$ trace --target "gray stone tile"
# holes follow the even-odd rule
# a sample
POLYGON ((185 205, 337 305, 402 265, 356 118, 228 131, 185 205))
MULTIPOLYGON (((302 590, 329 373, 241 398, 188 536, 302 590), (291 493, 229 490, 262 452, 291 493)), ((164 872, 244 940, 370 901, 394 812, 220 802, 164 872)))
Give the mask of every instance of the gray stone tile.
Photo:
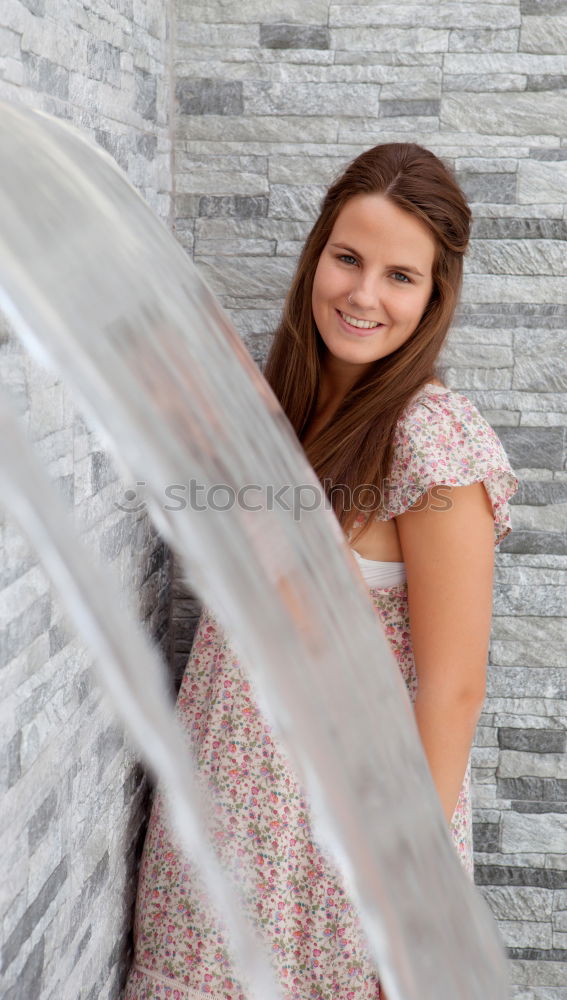
POLYGON ((455 74, 445 73, 443 78, 444 92, 464 91, 470 93, 480 93, 505 91, 506 92, 518 92, 526 89, 527 75, 518 73, 505 72, 493 73, 489 75, 471 72, 455 74))
MULTIPOLYGON (((552 801, 567 802, 567 779, 533 777, 528 776, 515 778, 497 778, 497 786, 500 797, 507 799, 538 801, 552 801)), ((554 850, 554 847, 546 847, 545 850, 554 850)), ((565 840, 562 845, 565 846, 565 840)))
MULTIPOLYGON (((516 275, 563 275, 565 271, 564 245, 560 240, 540 239, 484 239, 476 238, 471 245, 468 257, 468 272, 516 275)), ((532 349, 534 346, 534 332, 532 328, 532 349)))
POLYGON ((527 76, 526 89, 536 91, 567 90, 567 75, 555 74, 530 74, 527 76))
POLYGON ((446 52, 448 48, 450 31, 446 29, 438 29, 426 27, 368 27, 363 30, 359 27, 331 28, 331 45, 332 49, 354 52, 395 52, 399 54, 408 52, 431 53, 446 52))
MULTIPOLYGON (((523 656, 515 650, 515 662, 513 666, 502 666, 495 658, 493 664, 499 668, 489 670, 487 693, 490 697, 504 697, 513 698, 517 692, 521 692, 524 698, 546 698, 560 700, 567 698, 567 671, 564 665, 565 661, 564 652, 560 666, 553 666, 553 653, 549 652, 542 657, 544 665, 532 666, 529 662, 529 652, 523 656), (516 664, 528 661, 526 666, 519 666, 516 664)), ((542 792, 545 786, 541 786, 542 792)))
MULTIPOLYGON (((177 129, 180 138, 196 142, 200 140, 230 142, 241 144, 247 142, 254 143, 256 149, 265 149, 264 143, 283 143, 284 151, 288 151, 292 143, 299 142, 303 143, 307 137, 310 143, 336 143, 339 125, 336 116, 309 116, 290 113, 286 116, 282 115, 231 116, 221 115, 186 116, 178 114, 177 129)), ((359 133, 356 141, 361 141, 359 133)))
POLYGON ((267 216, 269 202, 267 197, 239 195, 229 196, 213 196, 207 195, 199 199, 198 216, 210 218, 226 217, 244 219, 267 216))
POLYGON ((540 135, 544 121, 547 135, 562 134, 565 117, 565 98, 563 94, 555 92, 548 93, 528 92, 516 94, 512 102, 508 94, 484 94, 482 100, 473 101, 466 95, 446 95, 441 100, 441 124, 443 128, 522 136, 540 135))
MULTIPOLYGON (((561 618, 556 620, 535 616, 529 616, 518 619, 514 616, 509 617, 497 617, 493 623, 493 635, 495 639, 508 640, 517 640, 527 647, 531 640, 536 647, 562 650, 567 642, 567 621, 561 618)), ((537 556, 528 557, 537 560, 537 556)))
MULTIPOLYGON (((230 18, 238 25, 253 27, 249 22, 273 21, 279 23, 283 22, 302 25, 309 23, 321 24, 327 21, 328 13, 328 0, 309 0, 309 4, 302 0, 273 0, 268 4, 263 0, 241 0, 237 9, 237 15, 230 18)), ((200 0, 200 3, 188 5, 185 16, 198 26, 203 22, 224 22, 228 20, 226 0, 200 0)))
POLYGON ((510 959, 523 959, 534 962, 538 961, 566 963, 567 959, 567 949, 556 948, 554 949, 540 949, 536 947, 532 948, 527 947, 525 948, 512 947, 507 950, 510 959))
POLYGON ((477 852, 488 852, 499 851, 500 847, 500 843, 499 836, 500 828, 498 823, 489 823, 473 822, 473 836, 474 850, 477 852))
POLYGON ((518 12, 512 4, 481 3, 473 5, 469 3, 448 3, 427 7, 415 2, 402 5, 392 3, 370 4, 330 4, 329 21, 332 26, 347 26, 356 25, 365 28, 383 25, 395 25, 412 29, 416 23, 429 27, 441 27, 454 28, 465 27, 474 28, 480 21, 488 28, 517 26, 521 21, 518 12))
POLYGON ((21 614, 12 620, 6 628, 0 631, 0 668, 5 665, 28 646, 35 638, 48 629, 51 617, 52 605, 50 595, 46 594, 35 601, 21 614))
POLYGON ((516 173, 476 173, 472 171, 464 170, 457 173, 457 179, 468 199, 473 202, 478 201, 486 201, 494 203, 502 202, 506 204, 513 204, 516 199, 516 173))
POLYGON ((90 941, 92 937, 92 925, 89 926, 82 936, 74 952, 73 961, 73 967, 76 966, 90 941))
POLYGON ((534 887, 514 886, 483 886, 481 890, 482 894, 488 903, 493 914, 497 919, 506 920, 547 921, 551 920, 554 897, 553 890, 534 887))
POLYGON ((96 451, 91 454, 91 468, 92 486, 93 492, 98 492, 103 489, 108 485, 118 480, 118 476, 108 452, 96 451))
POLYGON ((471 28, 469 29, 455 29, 450 32, 448 51, 452 52, 481 53, 515 53, 518 48, 519 29, 515 28, 507 29, 471 28))
POLYGON ((93 903, 100 894, 102 888, 108 879, 109 873, 109 853, 107 849, 103 856, 99 861, 90 875, 83 883, 80 890, 79 895, 72 907, 71 922, 72 927, 80 926, 84 920, 92 911, 92 907, 93 903))
POLYGON ((100 783, 109 764, 116 756, 118 752, 124 745, 124 736, 122 724, 119 725, 113 722, 102 732, 99 734, 96 741, 96 753, 98 764, 98 782, 100 783))
MULTIPOLYGON (((183 18, 178 21, 177 28, 177 39, 178 49, 183 50, 186 44, 201 52, 205 46, 220 49, 224 58, 228 59, 230 50, 252 50, 259 45, 259 23, 225 23, 197 23, 183 18)), ((258 22, 261 20, 261 14, 258 18, 258 22)))
POLYGON ((192 116, 213 115, 240 115, 243 111, 243 85, 241 81, 210 79, 205 78, 201 79, 188 77, 177 80, 175 90, 180 112, 184 115, 192 116))
POLYGON ((567 13, 567 5, 566 0, 520 0, 520 13, 523 15, 551 15, 567 13))
POLYGON ((28 940, 31 934, 65 883, 68 875, 68 861, 65 857, 51 874, 36 897, 30 904, 20 920, 2 947, 1 969, 4 973, 19 953, 21 948, 28 940))
POLYGON ((135 110, 140 113, 143 119, 153 121, 157 121, 157 80, 156 75, 138 67, 134 67, 135 94, 135 110))
MULTIPOLYGON (((497 774, 499 778, 506 779, 522 778, 526 776, 567 781, 567 756, 560 752, 554 753, 549 751, 538 753, 527 750, 503 749, 498 752, 498 761, 497 774)), ((548 801, 548 795, 544 799, 548 801)))
POLYGON ((563 729, 548 729, 536 728, 528 729, 524 728, 498 727, 498 744, 501 749, 528 751, 532 753, 564 753, 567 743, 567 731, 563 729))
POLYGON ((510 970, 510 975, 513 979, 514 983, 521 987, 533 988, 533 992, 528 992, 527 996, 520 994, 520 1000, 564 1000, 563 996, 565 979, 565 963, 546 960, 510 960, 509 964, 510 970))
POLYGON ((185 193, 192 194, 218 196, 258 196, 267 195, 269 191, 267 176, 256 171, 247 171, 237 167, 226 171, 220 170, 199 168, 193 169, 190 164, 179 185, 183 187, 185 193))
POLYGON ((49 655, 54 656, 62 650, 73 638, 73 634, 66 622, 56 622, 49 630, 49 655))
MULTIPOLYGON (((123 133, 118 134, 106 128, 95 128, 94 135, 97 144, 107 151, 123 170, 127 172, 129 167, 130 157, 132 150, 132 143, 129 136, 123 133)), ((143 106, 139 105, 137 110, 141 111, 143 106)))
POLYGON ((560 74, 565 72, 565 62, 564 55, 543 55, 521 52, 506 53, 490 52, 480 53, 479 52, 448 53, 443 59, 444 72, 451 74, 479 73, 486 77, 491 75, 505 72, 517 74, 537 74, 541 73, 560 74))
POLYGON ((476 344, 472 341, 457 342, 449 338, 443 348, 440 356, 439 363, 449 367, 474 369, 481 378, 485 377, 484 369, 502 369, 507 368, 511 370, 514 363, 514 355, 511 347, 492 344, 476 344))
POLYGON ((530 158, 538 159, 546 161, 559 161, 567 159, 567 147, 561 148, 540 149, 538 148, 530 149, 530 158))
MULTIPOLYGON (((459 310, 459 315, 466 317, 468 322, 489 326, 494 325, 496 318, 499 326, 524 327, 527 320, 536 319, 540 321, 544 320, 546 327, 560 327, 567 322, 567 305, 562 303, 527 303, 493 302, 491 303, 462 303, 459 310)), ((553 238, 563 238, 559 235, 553 238)))
POLYGON ((246 114, 252 116, 298 115, 311 117, 320 116, 363 118, 369 114, 378 114, 379 104, 379 85, 354 82, 347 87, 340 83, 300 83, 290 86, 288 82, 267 82, 245 81, 243 85, 243 101, 246 114))
POLYGON ((121 72, 121 49, 104 40, 90 37, 87 42, 87 56, 88 76, 92 78, 112 85, 116 87, 120 86, 121 72))
POLYGON ((176 192, 174 198, 174 206, 176 221, 189 220, 195 219, 199 213, 199 207, 201 199, 201 195, 194 193, 182 193, 176 192))
POLYGON ((18 781, 21 775, 21 770, 20 753, 22 737, 20 729, 10 740, 7 747, 7 787, 10 788, 18 781))
POLYGON ((565 54, 565 39, 567 32, 567 11, 563 10, 551 16, 544 14, 525 15, 522 20, 519 48, 524 52, 541 53, 552 53, 565 54))
POLYGON ((109 561, 116 559, 120 552, 130 544, 135 526, 130 515, 126 511, 124 516, 113 524, 103 530, 100 537, 100 551, 102 556, 109 561))
POLYGON ((16 982, 3 993, 3 1000, 41 1000, 43 985, 45 954, 45 939, 43 935, 30 952, 16 982))
POLYGON ((32 816, 28 825, 28 839, 30 854, 34 852, 38 845, 45 835, 57 812, 58 804, 58 795, 56 789, 52 789, 32 816))
POLYGON ((232 239, 228 238, 215 240, 199 239, 195 241, 195 256, 267 256, 274 255, 276 250, 276 241, 244 239, 236 238, 232 239))
POLYGON ((268 24, 260 24, 260 45, 266 48, 277 49, 330 49, 330 36, 329 29, 321 25, 289 24, 282 23, 272 23, 268 24))
POLYGON ((540 219, 535 217, 531 219, 526 218, 518 219, 488 219, 478 218, 474 219, 471 232, 472 238, 495 240, 509 239, 520 240, 536 240, 540 239, 555 240, 567 240, 567 219, 540 219))
POLYGON ((132 766, 123 786, 123 797, 124 805, 128 806, 132 800, 140 791, 144 794, 148 794, 148 787, 145 772, 141 764, 137 763, 132 766))
POLYGON ((69 73, 66 68, 53 62, 46 58, 24 50, 21 55, 25 74, 26 84, 30 89, 46 93, 65 100, 69 98, 69 73))
MULTIPOLYGON (((567 393, 567 355, 563 353, 551 358, 520 355, 515 359, 512 384, 515 389, 524 389, 532 391, 567 393)), ((562 423, 567 423, 567 416, 562 423)))
POLYGON ((45 0, 21 0, 22 5, 32 13, 36 16, 43 17, 45 14, 45 0))
POLYGON ((0 588, 3 589, 19 578, 24 576, 37 562, 37 555, 33 550, 17 524, 7 518, 0 530, 0 544, 2 549, 3 557, 0 561, 0 588))
POLYGON ((313 157, 276 155, 272 158, 268 166, 268 176, 271 184, 284 184, 293 186, 318 183, 316 184, 327 185, 348 165, 348 157, 339 157, 321 156, 313 157))
POLYGON ((290 219, 308 222, 314 221, 318 213, 325 190, 323 186, 316 185, 297 187, 289 185, 280 185, 272 184, 271 189, 269 207, 269 215, 275 219, 290 219))
POLYGON ((567 540, 556 532, 534 531, 525 531, 513 530, 500 544, 501 552, 542 554, 547 553, 561 555, 567 555, 567 540))
POLYGON ((513 467, 523 467, 557 469, 563 469, 565 461, 565 430, 561 428, 544 428, 501 427, 496 429, 513 467))
POLYGON ((136 149, 146 160, 151 161, 155 159, 157 151, 157 136, 146 133, 143 133, 136 136, 136 149))
POLYGON ((477 885, 500 886, 531 886, 548 889, 567 888, 567 870, 558 870, 509 865, 499 865, 475 863, 474 881, 477 885))
POLYGON ((410 116, 415 117, 439 115, 440 107, 440 100, 380 100, 379 109, 379 113, 380 117, 395 117, 410 116))

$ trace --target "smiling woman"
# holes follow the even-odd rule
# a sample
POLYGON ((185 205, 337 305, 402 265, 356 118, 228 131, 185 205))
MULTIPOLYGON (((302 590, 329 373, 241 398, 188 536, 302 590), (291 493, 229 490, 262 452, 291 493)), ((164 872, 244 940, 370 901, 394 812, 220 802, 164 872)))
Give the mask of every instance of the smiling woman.
POLYGON ((313 282, 312 307, 315 324, 327 351, 326 375, 336 391, 348 388, 353 376, 362 373, 377 360, 390 354, 404 343, 416 328, 426 308, 433 286, 432 271, 435 255, 435 241, 429 229, 417 219, 380 194, 359 194, 348 201, 335 222, 330 238, 319 259, 313 282), (411 264, 395 263, 410 258, 411 264))
MULTIPOLYGON (((496 434, 469 400, 442 385, 434 367, 458 301, 471 212, 450 171, 433 153, 413 143, 379 145, 358 157, 329 190, 303 250, 264 372, 329 496, 407 686, 421 740, 455 849, 467 874, 472 877, 470 748, 483 700, 491 612, 493 549, 511 528, 507 501, 518 485, 496 434)), ((306 797, 263 719, 233 647, 204 608, 180 688, 176 713, 194 742, 202 772, 223 820, 220 841, 231 853, 246 854, 257 885, 247 904, 271 953, 285 1000, 386 1000, 357 918, 337 871, 311 831, 306 797)), ((205 994, 220 1000, 244 1000, 245 989, 233 974, 222 922, 211 907, 170 832, 159 794, 154 802, 140 870, 135 925, 135 959, 123 1000, 196 999, 205 994)))

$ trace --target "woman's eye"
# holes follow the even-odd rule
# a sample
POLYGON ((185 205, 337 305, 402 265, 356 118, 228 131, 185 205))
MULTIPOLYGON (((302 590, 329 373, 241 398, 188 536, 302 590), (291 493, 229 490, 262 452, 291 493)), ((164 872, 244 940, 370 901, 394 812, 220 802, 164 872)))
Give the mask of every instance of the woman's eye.
MULTIPOLYGON (((350 266, 355 265, 358 263, 355 257, 349 254, 341 254, 337 256, 338 260, 347 264, 350 266)), ((399 283, 412 283, 410 279, 402 272, 393 272, 393 275, 399 283), (400 277, 402 280, 399 282, 400 277)))

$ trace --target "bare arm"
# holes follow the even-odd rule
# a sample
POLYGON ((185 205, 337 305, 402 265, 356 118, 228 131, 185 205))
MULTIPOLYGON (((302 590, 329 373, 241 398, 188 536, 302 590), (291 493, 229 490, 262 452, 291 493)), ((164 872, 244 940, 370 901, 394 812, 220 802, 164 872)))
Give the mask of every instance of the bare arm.
MULTIPOLYGON (((414 707, 420 737, 447 822, 451 821, 460 791, 475 730, 485 694, 486 665, 491 621, 494 549, 494 531, 491 505, 483 485, 477 482, 470 486, 447 489, 452 505, 449 510, 433 510, 431 495, 427 504, 420 504, 396 518, 407 574, 410 627, 418 680, 418 691, 414 707)), ((382 986, 381 1000, 389 1000, 382 986)))
POLYGON ((487 659, 491 620, 494 553, 494 525, 490 501, 481 482, 463 487, 447 488, 446 493, 452 503, 449 510, 433 510, 434 497, 396 518, 407 574, 410 627, 418 680, 418 691, 414 707, 421 740, 448 824, 455 810, 485 693, 487 659))

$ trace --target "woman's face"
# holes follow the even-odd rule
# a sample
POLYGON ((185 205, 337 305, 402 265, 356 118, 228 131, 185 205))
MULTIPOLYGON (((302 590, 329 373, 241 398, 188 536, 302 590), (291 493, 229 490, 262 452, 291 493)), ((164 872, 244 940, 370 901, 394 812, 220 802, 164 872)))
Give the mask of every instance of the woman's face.
POLYGON ((353 197, 342 208, 317 265, 312 292, 312 307, 315 323, 329 354, 343 366, 352 367, 355 375, 373 362, 392 353, 408 339, 416 328, 426 308, 433 288, 432 269, 435 251, 435 240, 424 224, 380 194, 361 194, 353 197), (354 324, 364 322, 362 327, 354 324))

